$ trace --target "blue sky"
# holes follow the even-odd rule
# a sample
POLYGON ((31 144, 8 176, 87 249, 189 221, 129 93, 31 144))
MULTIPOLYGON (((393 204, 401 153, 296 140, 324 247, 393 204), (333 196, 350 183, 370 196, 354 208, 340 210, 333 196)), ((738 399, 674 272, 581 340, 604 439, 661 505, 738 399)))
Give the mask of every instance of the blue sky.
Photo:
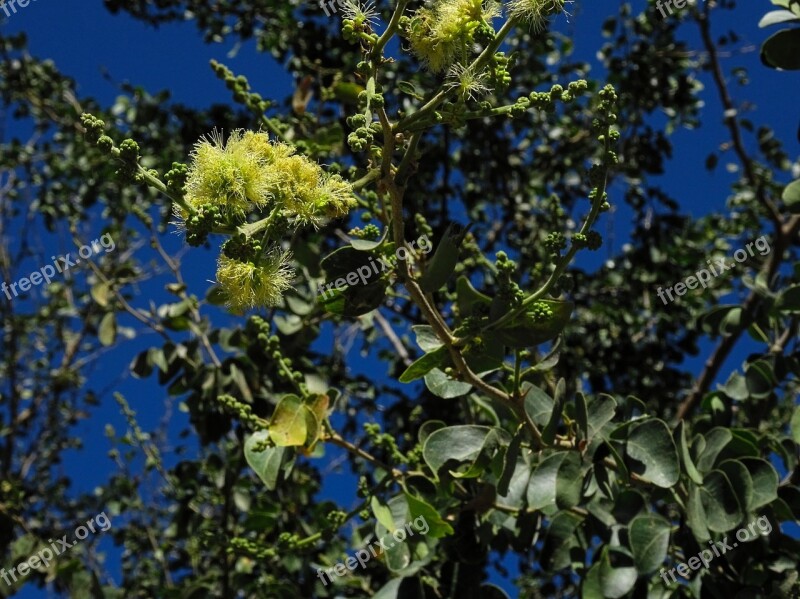
MULTIPOLYGON (((253 88, 266 96, 281 99, 293 89, 291 77, 269 56, 257 53, 253 41, 237 47, 232 39, 218 44, 204 44, 193 22, 173 23, 154 30, 124 15, 111 16, 99 0, 72 2, 37 0, 11 16, 3 26, 6 31, 26 31, 32 55, 52 58, 61 72, 77 80, 79 96, 92 96, 105 105, 113 104, 119 93, 113 82, 127 81, 153 93, 169 88, 173 101, 202 109, 212 103, 230 103, 230 93, 207 66, 211 58, 221 61, 237 73, 247 74, 253 88)), ((707 74, 703 74, 705 108, 702 127, 695 131, 679 130, 672 135, 675 153, 659 183, 680 202, 684 209, 696 215, 724 209, 732 174, 725 172, 726 159, 714 173, 708 173, 703 166, 706 156, 727 139, 715 90, 707 74)), ((733 99, 746 98, 756 103, 755 122, 771 125, 786 142, 789 155, 797 155, 798 145, 794 134, 800 114, 793 94, 778 92, 797 88, 797 76, 761 67, 756 49, 768 33, 756 27, 759 18, 772 7, 767 1, 740 2, 734 12, 716 11, 715 34, 721 34, 733 28, 751 50, 735 57, 737 64, 747 67, 752 84, 742 91, 732 84, 733 99)), ((131 359, 154 340, 144 337, 115 349, 103 358, 103 367, 93 374, 92 385, 122 391, 139 415, 145 428, 156 426, 163 415, 160 389, 153 380, 137 381, 121 377, 131 359)), ((86 450, 70 455, 64 466, 81 490, 89 490, 105 481, 112 464, 89 456, 104 456, 109 446, 98 423, 112 422, 120 433, 126 427, 110 395, 96 414, 79 429, 86 450)), ((595 54, 603 40, 600 29, 608 8, 614 13, 617 2, 580 2, 570 8, 573 15, 567 24, 562 18, 557 28, 573 36, 577 57, 591 62, 594 77, 603 73, 595 54)), ((187 263, 198 292, 213 275, 213 254, 196 250, 187 263)), ((622 208, 613 216, 617 248, 625 239, 630 226, 630 212, 622 208)), ((324 494, 339 497, 339 489, 351 489, 355 479, 343 472, 330 478, 324 494)), ((386 367, 354 360, 353 372, 384 372, 386 367)), ((724 373, 739 365, 749 351, 744 345, 728 360, 724 373)), ((696 25, 684 24, 685 35, 692 48, 700 48, 696 25)), ((29 587, 18 596, 25 598, 48 596, 29 587)), ((177 432, 185 423, 184 416, 177 414, 170 429, 177 432)), ((176 235, 164 241, 172 251, 178 249, 181 242, 176 235)), ((699 371, 703 363, 700 357, 688 366, 699 371)), ((516 593, 508 581, 498 581, 515 597, 516 593)), ((330 347, 330 335, 319 342, 330 347)))

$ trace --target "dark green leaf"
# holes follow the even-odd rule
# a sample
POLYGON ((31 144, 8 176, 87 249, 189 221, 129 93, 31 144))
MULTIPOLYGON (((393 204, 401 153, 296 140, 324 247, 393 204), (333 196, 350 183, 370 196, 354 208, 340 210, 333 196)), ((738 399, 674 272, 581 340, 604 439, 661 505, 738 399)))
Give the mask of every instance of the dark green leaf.
POLYGON ((713 469, 714 465, 719 454, 732 439, 733 437, 732 433, 727 429, 716 427, 704 436, 705 446, 698 458, 694 461, 697 467, 701 472, 708 472, 713 469))
POLYGON ((552 311, 552 316, 543 322, 533 322, 527 313, 511 320, 500 329, 493 331, 505 345, 515 348, 523 348, 532 347, 553 339, 559 335, 569 321, 574 307, 572 302, 553 300, 541 300, 541 303, 547 304, 552 311))
POLYGON ((471 225, 464 227, 452 222, 446 230, 423 274, 419 281, 420 288, 427 293, 433 293, 445 285, 453 273, 458 261, 461 244, 471 225))
POLYGON ((752 501, 747 505, 748 510, 753 511, 769 504, 777 498, 777 493, 779 481, 778 473, 770 463, 761 458, 744 457, 740 461, 748 471, 752 480, 752 501))
POLYGON ((427 535, 433 538, 441 538, 453 534, 454 530, 450 524, 444 520, 436 509, 425 501, 406 492, 405 496, 408 504, 411 520, 416 520, 418 517, 422 517, 429 528, 427 535))
POLYGON ((700 490, 700 496, 705 514, 708 528, 715 532, 726 532, 736 527, 741 521, 743 517, 743 512, 730 481, 726 475, 720 470, 713 470, 706 475, 704 483, 700 490))
POLYGON ((286 458, 289 450, 284 447, 268 447, 263 451, 258 452, 254 450, 255 444, 266 441, 269 437, 268 431, 261 430, 254 433, 248 437, 245 443, 244 450, 246 460, 250 466, 270 491, 275 490, 286 458))
POLYGON ((443 466, 451 461, 457 464, 474 463, 484 451, 488 451, 500 444, 510 443, 510 435, 502 429, 473 425, 459 425, 436 430, 426 439, 423 449, 423 458, 434 473, 438 473, 443 466))
POLYGON ((426 374, 424 378, 427 388, 436 396, 446 399, 450 399, 462 396, 469 392, 472 388, 471 384, 451 379, 442 371, 436 368, 426 374))
POLYGON ((632 425, 629 431, 626 447, 626 453, 631 462, 628 467, 631 472, 637 474, 640 479, 665 488, 671 487, 676 484, 679 478, 680 471, 678 454, 668 427, 663 421, 656 419, 650 419, 643 422, 632 425))
POLYGON ((527 382, 522 385, 525 401, 525 409, 528 415, 534 423, 540 426, 546 425, 549 421, 553 410, 554 404, 553 400, 545 391, 527 382))
POLYGON ((583 517, 568 511, 561 511, 551 519, 545 538, 541 554, 541 563, 546 569, 559 570, 569 567, 572 562, 570 553, 572 548, 579 546, 579 542, 574 533, 583 520, 583 517))
POLYGON ((687 440, 685 422, 681 421, 675 430, 674 435, 679 451, 683 468, 691 480, 698 484, 703 484, 703 477, 696 467, 690 454, 687 440))
POLYGON ((408 383, 423 377, 429 372, 435 368, 443 368, 449 359, 447 347, 443 346, 433 351, 425 354, 414 362, 403 372, 399 378, 399 382, 404 383, 408 383))
POLYGON ((483 307, 487 314, 491 303, 491 298, 477 291, 466 277, 462 275, 458 279, 456 284, 457 294, 457 303, 461 317, 465 317, 475 315, 479 307, 483 307))
POLYGON ((555 505, 560 509, 567 509, 576 506, 580 500, 583 481, 582 463, 579 453, 575 451, 559 451, 546 457, 539 463, 529 481, 527 495, 529 507, 536 509, 540 509, 555 505))
POLYGON ((800 29, 784 29, 772 35, 762 44, 761 51, 761 57, 762 63, 769 67, 787 70, 796 70, 800 69, 800 29))
POLYGON ((563 406, 566 398, 565 381, 562 377, 557 383, 554 400, 554 407, 550 416, 547 424, 542 432, 542 438, 545 443, 551 444, 555 438, 562 415, 563 406))

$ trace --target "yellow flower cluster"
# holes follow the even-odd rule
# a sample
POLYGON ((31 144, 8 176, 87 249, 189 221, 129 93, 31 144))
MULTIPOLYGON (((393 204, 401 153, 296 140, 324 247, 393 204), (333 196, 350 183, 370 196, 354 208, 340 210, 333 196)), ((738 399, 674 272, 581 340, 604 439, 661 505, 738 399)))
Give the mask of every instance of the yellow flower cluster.
POLYGON ((289 262, 291 256, 288 252, 273 251, 261 257, 255 262, 244 262, 221 255, 218 262, 217 281, 227 297, 229 306, 238 311, 260 306, 274 306, 279 303, 283 293, 291 287, 291 281, 294 277, 294 271, 289 262))
POLYGON ((481 24, 488 23, 500 14, 500 5, 492 0, 440 0, 431 7, 420 8, 411 19, 407 34, 413 52, 433 72, 437 73, 445 70, 457 60, 464 62, 471 48, 475 31, 481 24))
POLYGON ((223 245, 218 264, 217 279, 231 307, 237 310, 260 306, 273 306, 279 303, 284 292, 291 287, 294 272, 290 264, 291 253, 280 249, 280 240, 273 238, 280 230, 307 225, 318 226, 325 219, 345 216, 357 204, 351 185, 338 176, 328 174, 317 164, 306 157, 295 153, 295 149, 287 144, 271 141, 265 132, 234 131, 225 142, 218 132, 200 140, 194 148, 187 174, 185 200, 197 213, 192 215, 180 213, 187 226, 206 234, 221 226, 225 230, 243 228, 223 245), (253 223, 252 212, 258 212, 261 220, 253 223))
POLYGON ((236 220, 243 220, 252 208, 269 209, 275 206, 284 209, 285 216, 296 219, 298 224, 317 226, 324 217, 341 217, 357 204, 349 184, 336 175, 328 175, 321 167, 304 156, 296 155, 294 148, 286 144, 271 141, 266 133, 249 131, 234 131, 225 143, 218 132, 199 142, 194 149, 186 187, 186 201, 194 207, 217 206, 221 213, 236 220))

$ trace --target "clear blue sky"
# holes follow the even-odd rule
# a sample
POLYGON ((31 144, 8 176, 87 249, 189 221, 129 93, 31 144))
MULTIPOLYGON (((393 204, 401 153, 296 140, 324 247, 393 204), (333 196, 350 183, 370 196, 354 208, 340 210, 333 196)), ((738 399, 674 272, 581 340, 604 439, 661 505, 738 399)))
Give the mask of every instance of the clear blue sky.
MULTIPOLYGON (((123 15, 115 17, 106 12, 101 1, 59 2, 55 0, 39 0, 21 9, 2 25, 6 31, 26 31, 32 55, 52 58, 61 72, 77 80, 79 96, 92 96, 107 105, 113 103, 119 92, 104 76, 106 72, 114 82, 128 81, 153 93, 169 88, 173 101, 200 108, 216 102, 230 103, 230 93, 208 68, 209 59, 216 59, 248 77, 253 88, 266 96, 282 99, 293 88, 290 76, 269 56, 257 53, 252 42, 237 48, 233 40, 211 45, 202 42, 193 22, 173 23, 154 30, 123 15)), ((697 214, 724 209, 731 178, 723 165, 710 175, 704 168, 705 157, 729 137, 722 124, 717 96, 708 75, 702 75, 707 114, 701 115, 704 124, 699 131, 677 131, 673 136, 674 154, 660 183, 691 213, 697 214)), ((756 26, 761 15, 772 7, 767 1, 740 2, 733 13, 716 11, 715 34, 722 34, 733 28, 752 49, 735 60, 748 69, 752 84, 746 89, 731 88, 735 99, 746 97, 757 105, 754 121, 771 125, 782 135, 792 156, 799 150, 794 134, 800 114, 793 94, 776 92, 798 88, 796 75, 778 72, 761 67, 756 49, 767 34, 756 26)), ((141 418, 144 428, 155 427, 163 414, 162 391, 153 380, 137 381, 119 379, 131 359, 154 339, 144 338, 123 346, 105 356, 102 371, 96 372, 91 381, 94 388, 109 386, 124 393, 141 418)), ((120 432, 126 427, 109 395, 100 410, 80 428, 86 450, 70 456, 63 467, 73 478, 78 489, 88 490, 104 482, 112 467, 104 456, 109 448, 101 423, 112 422, 120 432)), ((603 71, 594 55, 603 40, 599 32, 608 7, 615 12, 617 2, 592 2, 575 3, 570 9, 573 15, 568 24, 562 19, 557 28, 574 36, 577 57, 592 63, 594 76, 603 71)), ((198 288, 214 276, 212 256, 197 251, 188 259, 198 288)), ((348 497, 355 480, 345 473, 329 480, 324 494, 348 497)), ((622 208, 614 216, 617 248, 625 241, 630 224, 630 212, 622 208)), ((354 372, 383 372, 386 367, 352 360, 354 372)), ((699 48, 696 25, 684 24, 685 35, 693 48, 699 48)), ((727 362, 725 372, 739 365, 748 352, 744 346, 727 362)), ((25 598, 48 596, 29 587, 18 596, 25 598)), ((185 423, 182 415, 175 416, 173 430, 179 430, 185 423)), ((497 581, 515 598, 516 590, 506 581, 497 581)), ((176 235, 165 241, 175 250, 181 242, 176 235)), ((690 368, 701 369, 700 358, 690 368)), ((515 573, 514 563, 506 564, 515 573)), ((641 8, 643 1, 633 3, 641 8)))

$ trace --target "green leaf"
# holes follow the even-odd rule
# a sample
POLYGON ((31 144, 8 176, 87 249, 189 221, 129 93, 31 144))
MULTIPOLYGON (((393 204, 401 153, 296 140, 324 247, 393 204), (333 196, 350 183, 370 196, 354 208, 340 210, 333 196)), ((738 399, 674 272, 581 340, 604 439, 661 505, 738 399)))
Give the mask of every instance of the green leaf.
POLYGON ((104 315, 99 325, 98 332, 98 341, 104 346, 109 346, 113 344, 115 340, 117 332, 117 327, 116 314, 113 312, 109 312, 104 315))
POLYGON ((415 325, 411 327, 416 336, 416 341, 421 350, 425 352, 430 352, 440 348, 444 345, 430 325, 415 325))
POLYGON ((502 429, 475 425, 458 425, 437 430, 428 436, 423 447, 423 458, 434 473, 438 473, 441 468, 449 462, 473 464, 484 452, 489 451, 500 444, 510 443, 510 435, 502 429))
POLYGON ((391 509, 377 497, 373 495, 371 499, 371 508, 376 520, 380 523, 390 532, 394 532, 396 528, 391 509))
POLYGON ((453 534, 454 530, 451 525, 442 518, 438 510, 423 500, 405 492, 405 494, 412 520, 416 520, 418 517, 422 517, 429 528, 427 535, 433 538, 441 538, 453 534))
POLYGON ((633 462, 629 464, 629 470, 637 475, 643 481, 652 483, 660 487, 667 488, 674 486, 678 481, 680 473, 679 459, 675 445, 667 425, 663 421, 656 419, 651 419, 640 423, 633 424, 629 429, 626 447, 626 455, 633 462))
POLYGON ((457 298, 457 302, 459 313, 462 318, 469 316, 475 315, 479 307, 483 307, 487 312, 491 303, 491 298, 475 290, 468 278, 462 275, 458 279, 456 284, 457 298))
POLYGON ((553 339, 558 336, 570 320, 574 306, 572 302, 553 300, 540 300, 540 303, 547 304, 552 311, 552 316, 543 322, 532 322, 529 314, 523 314, 513 319, 500 329, 494 331, 498 338, 506 345, 513 348, 525 348, 537 345, 553 339))
POLYGON ((386 565, 392 572, 399 572, 410 566, 412 559, 411 552, 408 543, 404 541, 400 542, 385 533, 400 530, 409 520, 409 516, 408 505, 404 496, 397 496, 389 500, 388 505, 391 513, 392 523, 392 529, 388 529, 380 522, 377 523, 375 529, 377 537, 385 541, 386 549, 383 554, 386 565))
POLYGON ((687 439, 685 422, 681 421, 675 430, 674 435, 679 451, 683 468, 691 480, 698 484, 703 484, 703 475, 699 472, 694 463, 690 454, 687 439))
POLYGON ((730 482, 738 501, 739 506, 744 510, 748 509, 753 504, 754 494, 754 487, 752 479, 747 468, 739 460, 725 460, 719 464, 718 469, 725 474, 730 482))
POLYGON ((775 308, 781 312, 791 314, 800 314, 800 285, 794 285, 786 288, 780 293, 776 301, 775 308))
POLYGON ((554 400, 554 406, 547 424, 542 432, 542 439, 547 444, 551 444, 555 438, 556 433, 561 419, 564 402, 566 398, 566 388, 565 379, 562 378, 557 382, 554 400))
POLYGON ((472 388, 471 384, 455 380, 448 376, 441 370, 435 368, 427 373, 424 378, 426 386, 432 393, 438 397, 446 399, 450 399, 462 396, 468 393, 472 388))
POLYGON ((800 69, 800 29, 784 29, 772 35, 762 44, 760 56, 763 64, 769 67, 787 70, 796 70, 800 69))
POLYGON ((443 346, 433 351, 426 353, 410 365, 400 376, 398 380, 402 383, 408 383, 423 377, 429 372, 435 368, 443 368, 449 359, 447 347, 443 346))
POLYGON ((149 359, 149 350, 140 353, 136 356, 129 367, 135 378, 145 378, 151 375, 153 369, 149 359))
POLYGON ((757 399, 763 399, 767 398, 772 394, 777 383, 770 363, 765 360, 760 360, 748 365, 745 370, 745 381, 750 397, 757 399))
POLYGON ((543 566, 551 570, 559 570, 569 567, 573 562, 570 554, 572 549, 579 546, 579 542, 574 533, 584 518, 577 514, 567 511, 563 511, 556 514, 551 520, 545 537, 540 559, 543 566))
POLYGON ((211 305, 220 306, 225 305, 229 299, 222 287, 218 285, 213 285, 215 286, 210 287, 205 297, 206 302, 211 305))
POLYGON ((762 458, 746 457, 739 460, 749 472, 752 482, 752 501, 747 505, 747 509, 752 512, 773 502, 778 496, 779 477, 777 472, 771 464, 762 458))
POLYGON ((111 288, 112 283, 109 281, 101 281, 94 285, 90 290, 90 294, 97 304, 104 308, 108 306, 109 300, 113 294, 111 288))
MULTIPOLYGON (((335 250, 321 260, 321 266, 325 272, 329 283, 335 283, 336 279, 346 278, 348 274, 355 272, 361 267, 369 267, 370 271, 374 273, 372 265, 373 260, 371 254, 356 249, 348 245, 335 250)), ((379 264, 379 270, 382 271, 379 264)))
POLYGON ((342 313, 346 318, 354 318, 369 313, 381 306, 386 295, 386 284, 384 280, 379 278, 371 282, 365 286, 360 286, 348 287, 343 293, 345 301, 342 313))
POLYGON ((701 487, 690 483, 686 511, 687 519, 687 523, 695 538, 699 544, 704 544, 711 538, 707 524, 707 518, 702 499, 701 487))
POLYGON ((728 334, 728 328, 734 324, 740 318, 741 312, 741 307, 736 305, 719 305, 711 309, 702 316, 700 320, 703 330, 711 335, 728 334))
POLYGON ((152 347, 147 352, 147 359, 149 363, 153 366, 157 367, 162 373, 166 373, 168 369, 168 366, 165 355, 163 350, 158 348, 152 347))
POLYGON ((580 434, 580 438, 584 440, 588 439, 588 412, 586 399, 583 393, 577 391, 576 395, 575 412, 576 420, 580 434))
POLYGON ((732 399, 738 401, 745 401, 749 396, 746 381, 744 376, 737 372, 732 372, 729 378, 721 389, 725 394, 732 399))
POLYGON ((329 399, 327 395, 319 394, 311 397, 305 405, 307 428, 307 435, 304 445, 311 447, 316 443, 319 438, 322 431, 322 423, 326 421, 329 405, 329 399))
POLYGON ((315 304, 313 300, 309 301, 293 291, 289 291, 284 296, 287 306, 292 313, 299 316, 307 316, 314 310, 315 304))
POLYGON ((782 194, 782 199, 791 213, 796 214, 800 214, 800 180, 796 180, 789 184, 784 190, 782 194))
POLYGON ((424 96, 419 93, 416 89, 413 83, 406 81, 399 80, 397 84, 398 89, 403 93, 421 101, 424 100, 424 96))
POLYGON ((795 14, 787 10, 775 10, 767 13, 762 17, 758 24, 759 28, 762 28, 781 23, 800 20, 795 14))
POLYGON ((270 421, 269 431, 275 445, 280 447, 304 445, 308 434, 308 410, 301 399, 295 395, 290 394, 283 397, 277 406, 270 421))
POLYGON ((621 524, 628 524, 637 516, 641 514, 646 514, 648 508, 647 501, 641 493, 634 489, 626 489, 618 494, 615 500, 612 512, 614 518, 621 524))
POLYGON ((509 597, 503 590, 496 586, 492 584, 484 584, 479 588, 479 592, 478 596, 482 599, 509 599, 509 597))
POLYGON ((494 334, 490 332, 483 336, 480 344, 475 343, 468 346, 463 355, 471 370, 479 375, 485 374, 502 368, 505 356, 505 347, 494 334))
POLYGON ((399 595, 400 587, 405 579, 397 577, 390 580, 374 595, 372 599, 400 599, 399 595))
POLYGON ((601 563, 597 561, 589 570, 581 585, 581 599, 605 599, 600 579, 601 563))
POLYGON ((460 246, 471 225, 464 227, 452 222, 447 228, 423 274, 418 281, 421 289, 427 293, 432 293, 443 287, 453 273, 458 262, 460 246))
POLYGON ((713 469, 714 465, 719 454, 732 439, 733 435, 729 429, 717 427, 710 431, 704 436, 705 446, 697 460, 695 462, 698 469, 702 472, 708 472, 713 469))
POLYGON ((520 426, 506 450, 503 460, 503 470, 497 485, 497 494, 503 498, 508 494, 509 486, 516 469, 521 446, 525 432, 524 426, 520 426))
POLYGON ((588 441, 597 435, 600 430, 609 422, 613 419, 617 408, 617 402, 612 396, 601 393, 590 402, 587 407, 588 441))
POLYGON ((525 382, 522 387, 526 412, 533 422, 540 426, 546 425, 549 420, 554 408, 554 403, 552 398, 543 390, 534 386, 530 382, 525 382))
POLYGON ((742 521, 743 513, 735 492, 731 483, 725 473, 719 470, 713 470, 705 476, 704 484, 700 489, 700 497, 706 517, 707 526, 712 532, 726 532, 733 529, 742 521))
POLYGON ((790 428, 792 437, 795 443, 800 444, 800 406, 796 407, 793 415, 791 419, 790 428))
POLYGON ((559 451, 544 458, 537 466, 529 481, 527 495, 529 507, 539 509, 554 505, 561 509, 567 509, 579 504, 583 482, 582 463, 579 453, 575 451, 559 451))
POLYGON ((382 587, 375 595, 371 596, 371 599, 423 599, 424 593, 421 589, 421 583, 418 577, 405 576, 407 577, 397 577, 393 578, 382 587))
POLYGON ((289 450, 284 447, 268 447, 263 451, 257 452, 253 450, 257 443, 265 442, 269 437, 269 431, 261 430, 255 432, 246 439, 244 449, 246 461, 270 491, 275 491, 282 469, 289 450))
POLYGON ((637 571, 630 556, 618 548, 613 548, 609 546, 604 546, 601 551, 600 558, 600 580, 604 597, 611 599, 618 599, 628 594, 636 583, 637 571))
POLYGON ((429 436, 434 432, 439 429, 446 428, 446 422, 439 420, 430 420, 432 421, 427 421, 421 425, 418 434, 418 442, 423 445, 429 436))

